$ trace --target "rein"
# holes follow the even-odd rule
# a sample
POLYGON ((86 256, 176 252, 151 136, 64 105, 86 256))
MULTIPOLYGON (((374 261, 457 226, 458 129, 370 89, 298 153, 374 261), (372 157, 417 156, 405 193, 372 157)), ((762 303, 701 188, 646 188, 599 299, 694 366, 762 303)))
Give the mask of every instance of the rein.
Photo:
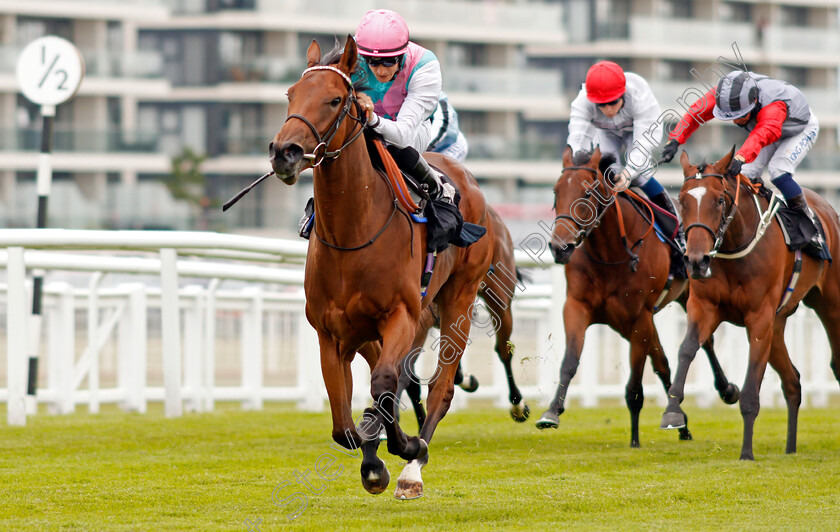
POLYGON ((755 196, 759 190, 760 186, 750 181, 740 173, 737 177, 734 197, 726 188, 726 176, 716 173, 699 173, 689 178, 700 179, 707 177, 715 177, 720 178, 724 185, 724 194, 732 199, 732 203, 728 212, 722 215, 721 222, 716 232, 707 225, 701 222, 692 223, 685 228, 686 239, 691 229, 697 227, 709 232, 714 240, 714 244, 709 256, 725 259, 732 259, 739 258, 749 253, 763 235, 769 222, 772 218, 772 214, 767 215, 772 210, 774 214, 778 207, 762 213, 755 196), (723 242, 724 235, 734 218, 739 206, 739 193, 742 185, 748 187, 753 193, 756 210, 760 215, 753 232, 755 237, 745 244, 733 250, 721 252, 720 247, 723 242))
MULTIPOLYGON (((636 271, 640 257, 633 252, 644 240, 653 228, 653 209, 648 205, 651 217, 650 226, 643 236, 635 242, 632 246, 628 246, 627 237, 622 210, 616 198, 616 193, 612 190, 610 194, 613 200, 610 205, 607 205, 598 212, 594 220, 588 224, 586 229, 578 229, 572 246, 576 248, 582 245, 593 229, 599 225, 611 204, 615 205, 617 211, 620 236, 628 255, 627 259, 616 262, 601 261, 587 252, 586 256, 595 262, 604 265, 618 265, 630 262, 631 271, 636 271)), ((568 170, 584 170, 592 172, 597 179, 599 173, 596 169, 586 166, 570 166, 562 168, 561 175, 568 170)), ((574 216, 567 214, 560 214, 555 217, 554 224, 559 220, 570 220, 580 227, 580 223, 574 216)), ((643 199, 629 190, 624 191, 639 200, 643 199)), ((589 197, 592 193, 591 189, 586 189, 585 198, 589 197)), ((646 201, 641 203, 647 205, 646 201)))

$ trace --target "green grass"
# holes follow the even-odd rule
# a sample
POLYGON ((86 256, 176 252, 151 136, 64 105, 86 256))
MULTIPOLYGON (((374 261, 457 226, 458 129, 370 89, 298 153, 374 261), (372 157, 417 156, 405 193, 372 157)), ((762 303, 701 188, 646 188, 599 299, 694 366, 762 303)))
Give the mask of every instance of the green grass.
MULTIPOLYGON (((641 449, 629 449, 629 417, 624 407, 584 409, 573 406, 562 417, 559 431, 539 432, 531 422, 516 425, 503 410, 482 408, 450 414, 441 424, 431 446, 431 460, 424 472, 425 496, 417 501, 398 501, 391 496, 403 462, 382 450, 393 479, 387 492, 373 497, 361 488, 358 470, 360 459, 331 448, 329 413, 307 415, 284 405, 269 404, 262 412, 242 412, 234 405, 221 405, 215 413, 187 415, 179 419, 165 419, 158 404, 146 415, 125 414, 111 408, 96 416, 81 412, 68 416, 33 415, 25 427, 0 427, 0 530, 233 530, 255 529, 360 530, 403 529, 436 530, 537 530, 562 529, 697 530, 723 529, 838 530, 840 523, 840 413, 835 409, 804 408, 800 414, 799 454, 784 455, 785 410, 763 409, 756 425, 755 462, 739 462, 742 421, 737 408, 720 407, 708 410, 686 407, 695 441, 679 442, 676 432, 657 429, 662 409, 650 400, 642 414, 641 449), (314 471, 318 458, 330 454, 343 469, 332 482, 314 484, 322 493, 307 493, 307 508, 293 521, 286 516, 293 508, 273 505, 271 495, 278 483, 294 479, 293 472, 314 471)), ((277 490, 281 499, 307 490, 290 486, 277 490)))

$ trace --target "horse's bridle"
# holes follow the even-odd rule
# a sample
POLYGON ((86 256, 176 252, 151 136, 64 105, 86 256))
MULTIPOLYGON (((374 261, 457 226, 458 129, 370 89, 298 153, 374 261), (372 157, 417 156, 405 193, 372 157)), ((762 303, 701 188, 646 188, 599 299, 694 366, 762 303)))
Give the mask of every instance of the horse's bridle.
POLYGON ((286 122, 293 118, 299 119, 306 124, 315 136, 317 144, 312 153, 304 154, 302 158, 309 159, 313 168, 319 166, 325 159, 332 160, 337 159, 343 150, 358 138, 364 130, 364 114, 358 101, 350 77, 339 69, 328 65, 318 65, 307 68, 302 72, 301 78, 310 72, 323 70, 331 71, 341 76, 348 86, 348 94, 345 104, 326 132, 321 136, 313 124, 304 116, 297 114, 287 115, 286 122), (327 152, 327 147, 337 132, 341 123, 347 115, 359 124, 359 130, 337 150, 327 152), (349 114, 350 108, 355 104, 357 117, 349 114))
POLYGON ((693 228, 698 227, 708 232, 714 240, 714 244, 709 254, 713 256, 718 252, 723 240, 724 235, 730 224, 734 218, 738 208, 739 192, 741 184, 739 180, 736 183, 734 196, 730 193, 726 187, 726 176, 716 173, 702 173, 698 172, 695 176, 690 176, 685 179, 701 179, 707 177, 716 177, 721 179, 724 189, 723 193, 732 200, 731 206, 728 212, 721 213, 721 221, 716 231, 704 223, 699 222, 693 223, 685 227, 685 237, 688 238, 689 231, 693 228))
MULTIPOLYGON (((575 235, 575 241, 569 245, 575 248, 579 247, 595 227, 599 225, 607 210, 606 206, 596 211, 596 215, 592 222, 584 229, 576 218, 570 214, 559 214, 555 216, 554 223, 555 227, 559 220, 569 220, 578 226, 578 230, 575 235)), ((564 172, 574 170, 585 170, 594 173, 597 182, 598 172, 596 169, 586 166, 571 166, 562 168, 561 177, 564 172)), ((583 198, 586 199, 593 195, 592 189, 587 187, 583 198)), ((602 204, 599 200, 597 204, 602 204)))

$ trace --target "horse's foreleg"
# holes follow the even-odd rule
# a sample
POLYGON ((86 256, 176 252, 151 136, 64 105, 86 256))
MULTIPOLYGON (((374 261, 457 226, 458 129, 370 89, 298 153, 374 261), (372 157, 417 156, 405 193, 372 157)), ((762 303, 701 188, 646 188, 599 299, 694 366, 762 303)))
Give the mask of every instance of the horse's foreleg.
POLYGON ((555 428, 559 427, 559 416, 564 412, 566 396, 570 382, 577 370, 584 343, 585 332, 591 322, 590 308, 578 301, 568 298, 564 306, 564 325, 566 341, 565 352, 560 371, 560 381, 554 397, 548 408, 536 423, 538 429, 555 428))
POLYGON ((380 324, 379 331, 382 337, 382 351, 378 362, 371 374, 371 394, 374 400, 374 406, 370 409, 373 415, 377 416, 387 432, 388 451, 409 461, 426 453, 426 445, 417 437, 407 437, 400 427, 396 414, 399 402, 396 393, 402 360, 408 355, 415 332, 415 323, 404 306, 398 306, 385 321, 380 324))
MULTIPOLYGON (((461 304, 441 306, 441 335, 437 344, 438 350, 438 366, 433 380, 429 383, 428 406, 428 415, 420 433, 421 442, 430 442, 436 428, 450 407, 454 392, 454 378, 469 335, 472 300, 463 298, 461 304)), ((403 470, 398 480, 395 497, 399 499, 414 499, 423 495, 423 487, 421 469, 428 461, 428 453, 410 461, 403 470)), ((470 293, 467 289, 463 293, 470 293)))
POLYGON ((760 409, 759 390, 770 355, 771 347, 773 340, 773 308, 769 307, 765 312, 751 314, 746 316, 745 323, 749 340, 749 361, 746 375, 739 402, 744 425, 742 448, 740 458, 742 460, 754 460, 752 445, 754 424, 760 409))
POLYGON ((722 400, 727 404, 734 404, 738 401, 740 393, 739 388, 733 383, 728 380, 717 358, 714 348, 714 344, 713 335, 710 335, 707 341, 701 345, 706 353, 714 376, 714 385, 722 400))
POLYGON ((780 317, 775 323, 769 362, 781 378, 782 389, 788 409, 788 426, 786 448, 786 453, 790 454, 796 452, 798 414, 801 403, 801 391, 800 374, 790 359, 784 339, 784 330, 786 319, 780 317))
POLYGON ((352 390, 348 388, 348 383, 346 370, 349 370, 349 357, 339 351, 339 347, 328 333, 318 331, 322 374, 329 399, 333 424, 332 437, 339 444, 349 449, 357 449, 361 443, 361 439, 357 433, 352 419, 350 397, 352 390))
POLYGON ((716 307, 690 298, 687 305, 688 327, 678 353, 678 364, 673 383, 668 390, 668 404, 662 418, 660 428, 665 429, 683 428, 687 426, 687 419, 680 406, 684 398, 684 390, 689 368, 701 344, 706 342, 720 322, 716 307))

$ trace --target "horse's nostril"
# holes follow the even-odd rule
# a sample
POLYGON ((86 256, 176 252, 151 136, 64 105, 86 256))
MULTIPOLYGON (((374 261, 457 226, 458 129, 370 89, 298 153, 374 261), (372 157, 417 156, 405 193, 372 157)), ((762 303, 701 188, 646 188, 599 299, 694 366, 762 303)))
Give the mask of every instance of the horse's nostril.
POLYGON ((281 153, 282 157, 288 162, 292 164, 296 163, 301 160, 303 155, 303 151, 302 147, 296 144, 290 144, 282 148, 281 153))
POLYGON ((269 143, 269 150, 270 160, 272 160, 273 161, 276 157, 275 149, 273 141, 269 143))

